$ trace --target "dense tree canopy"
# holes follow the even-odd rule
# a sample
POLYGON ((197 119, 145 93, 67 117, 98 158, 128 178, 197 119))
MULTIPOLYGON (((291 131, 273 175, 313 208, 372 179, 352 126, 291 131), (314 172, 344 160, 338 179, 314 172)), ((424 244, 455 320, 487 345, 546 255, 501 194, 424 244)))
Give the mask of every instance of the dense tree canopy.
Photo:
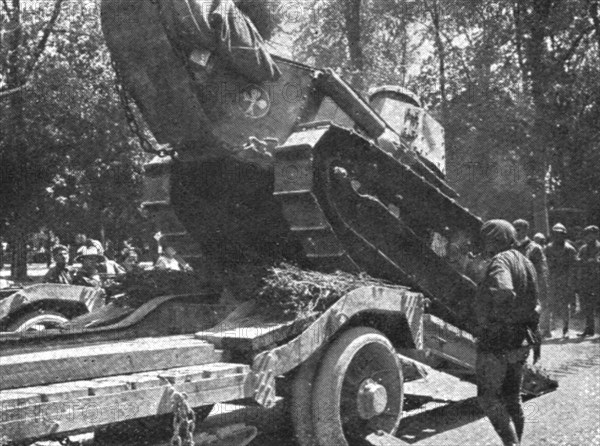
POLYGON ((417 92, 435 115, 442 120, 447 132, 449 180, 461 192, 463 203, 483 216, 533 217, 532 194, 540 197, 549 192, 549 205, 557 207, 583 207, 600 217, 600 180, 597 167, 600 157, 600 128, 598 124, 600 48, 600 19, 597 0, 489 0, 478 2, 467 0, 382 1, 366 0, 317 0, 309 3, 317 12, 306 16, 306 22, 299 28, 295 53, 305 61, 320 66, 335 66, 363 93, 372 85, 388 83, 406 86, 417 92))
POLYGON ((96 2, 58 1, 31 2, 14 0, 10 5, 5 2, 2 26, 3 45, 0 54, 0 102, 1 112, 0 157, 1 179, 0 214, 3 235, 12 242, 43 226, 62 236, 63 241, 68 242, 74 233, 80 231, 99 237, 104 233, 111 237, 118 237, 132 231, 141 220, 138 212, 141 168, 146 157, 129 131, 115 89, 114 75, 100 28, 96 2), (23 31, 14 37, 16 25, 23 31), (40 57, 36 63, 30 62, 36 57, 40 57))

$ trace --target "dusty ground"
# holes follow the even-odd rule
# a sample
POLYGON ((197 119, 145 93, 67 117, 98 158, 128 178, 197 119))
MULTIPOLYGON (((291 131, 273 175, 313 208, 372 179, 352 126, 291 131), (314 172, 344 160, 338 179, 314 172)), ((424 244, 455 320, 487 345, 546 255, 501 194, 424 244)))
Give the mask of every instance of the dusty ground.
MULTIPOLYGON (((569 446, 600 445, 600 354, 600 336, 581 340, 575 337, 582 325, 576 321, 574 330, 570 333, 571 339, 563 340, 558 338, 547 341, 543 348, 543 356, 541 364, 551 375, 559 380, 559 389, 553 392, 525 402, 527 422, 523 446, 554 445, 569 446)), ((434 371, 426 380, 407 384, 405 392, 415 395, 422 401, 428 401, 423 406, 406 413, 401 423, 398 438, 409 445, 428 446, 449 446, 460 445, 479 446, 501 444, 488 420, 484 418, 477 405, 475 386, 452 377, 434 371)), ((258 446, 295 446, 290 431, 286 426, 281 413, 274 412, 267 416, 260 427, 271 432, 256 439, 251 445, 258 446)), ((210 422, 214 423, 226 416, 212 415, 210 422)))

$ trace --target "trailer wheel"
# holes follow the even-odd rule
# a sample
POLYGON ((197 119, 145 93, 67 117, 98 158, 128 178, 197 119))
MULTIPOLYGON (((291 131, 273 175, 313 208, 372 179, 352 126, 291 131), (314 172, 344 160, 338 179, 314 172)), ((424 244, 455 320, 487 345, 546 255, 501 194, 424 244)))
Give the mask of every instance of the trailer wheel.
POLYGON ((370 433, 382 431, 392 435, 396 432, 402 415, 403 395, 403 375, 400 361, 390 341, 379 331, 364 327, 351 328, 344 333, 328 348, 320 365, 312 396, 312 417, 316 435, 321 446, 337 445, 342 446, 356 446, 369 444, 365 439, 370 433))
POLYGON ((315 354, 300 366, 293 378, 291 388, 291 401, 289 405, 289 410, 296 440, 299 446, 319 446, 312 419, 312 395, 315 378, 322 354, 315 354))
POLYGON ((61 325, 69 321, 67 317, 60 313, 53 311, 36 310, 25 314, 9 324, 7 329, 10 331, 20 332, 31 331, 42 331, 48 329, 57 328, 61 325))

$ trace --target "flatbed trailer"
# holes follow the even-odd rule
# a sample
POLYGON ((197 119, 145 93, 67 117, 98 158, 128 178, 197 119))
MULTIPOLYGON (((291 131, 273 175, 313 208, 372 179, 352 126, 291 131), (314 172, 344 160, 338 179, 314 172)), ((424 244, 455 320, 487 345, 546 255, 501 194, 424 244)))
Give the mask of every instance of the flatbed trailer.
MULTIPOLYGON (((323 395, 323 384, 335 389, 338 384, 328 382, 335 374, 329 365, 334 364, 349 379, 358 374, 364 385, 358 392, 339 387, 339 393, 352 392, 358 399, 352 414, 365 424, 364 438, 373 430, 372 423, 382 423, 382 430, 392 434, 399 422, 402 412, 402 386, 404 381, 424 376, 426 363, 442 368, 452 364, 448 372, 468 379, 474 368, 474 346, 471 336, 426 313, 423 295, 401 287, 363 287, 350 292, 319 316, 303 320, 266 322, 253 315, 253 302, 240 305, 218 324, 206 323, 204 328, 194 333, 172 335, 151 333, 147 324, 159 312, 164 320, 183 311, 185 299, 161 299, 135 311, 124 321, 103 327, 67 332, 54 331, 40 335, 31 343, 32 333, 0 335, 4 347, 0 353, 0 436, 6 444, 26 444, 40 439, 59 438, 133 420, 173 413, 178 399, 184 395, 189 408, 208 408, 217 403, 234 402, 270 408, 282 396, 287 399, 300 444, 308 444, 316 438, 337 439, 335 432, 326 433, 314 410, 323 405, 333 408, 333 418, 341 419, 350 415, 335 397, 337 390, 323 395), (360 375, 365 360, 369 365, 368 377, 360 375)), ((204 312, 215 312, 212 304, 204 304, 204 312)), ((166 333, 173 328, 164 324, 166 333)))

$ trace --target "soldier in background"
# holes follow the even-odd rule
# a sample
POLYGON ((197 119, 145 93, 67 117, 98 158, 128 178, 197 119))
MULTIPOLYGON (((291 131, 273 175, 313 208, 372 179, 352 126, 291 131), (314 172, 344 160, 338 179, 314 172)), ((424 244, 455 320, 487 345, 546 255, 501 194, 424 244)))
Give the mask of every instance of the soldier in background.
POLYGON ((536 233, 533 238, 533 241, 540 245, 543 248, 545 248, 547 244, 547 240, 545 235, 541 233, 536 233))
POLYGON ((589 226, 584 229, 584 235, 586 243, 580 248, 577 258, 577 276, 576 287, 581 299, 582 310, 586 317, 586 323, 585 330, 579 336, 581 337, 594 336, 595 332, 595 316, 600 297, 600 229, 596 226, 589 226))
POLYGON ((49 269, 42 281, 46 283, 67 284, 72 284, 73 280, 72 274, 70 269, 68 266, 69 256, 68 247, 61 245, 57 245, 52 250, 52 255, 56 264, 49 269))
POLYGON ((567 231, 564 225, 558 223, 552 229, 552 240, 545 249, 545 252, 549 268, 549 283, 548 290, 550 317, 550 328, 553 328, 554 318, 559 317, 563 323, 563 338, 568 338, 568 334, 571 311, 571 306, 575 303, 574 281, 575 265, 577 254, 575 249, 571 244, 567 242, 567 231))
POLYGON ((551 337, 550 318, 550 314, 548 306, 548 296, 547 292, 548 286, 548 265, 544 250, 539 244, 532 240, 528 237, 530 226, 529 222, 523 219, 519 219, 512 223, 516 232, 517 246, 517 250, 531 261, 535 268, 537 275, 537 280, 539 296, 539 300, 541 305, 541 311, 540 328, 544 337, 551 337))

